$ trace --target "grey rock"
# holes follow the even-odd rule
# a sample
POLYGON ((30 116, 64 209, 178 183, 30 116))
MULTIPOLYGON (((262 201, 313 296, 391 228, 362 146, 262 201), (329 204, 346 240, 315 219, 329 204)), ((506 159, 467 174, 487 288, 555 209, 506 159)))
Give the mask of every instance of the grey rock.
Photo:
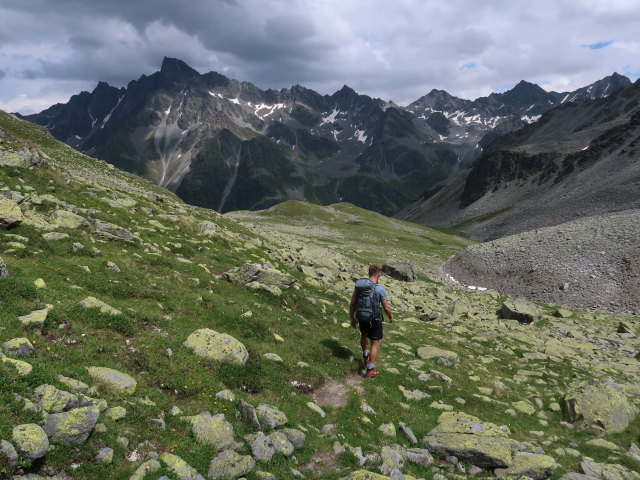
POLYGON ((287 418, 284 413, 274 406, 266 404, 260 404, 256 409, 256 413, 260 422, 262 426, 266 426, 272 429, 276 428, 287 423, 287 418))
POLYGON ((542 311, 534 304, 523 299, 509 299, 503 303, 500 312, 502 319, 511 319, 519 321, 517 322, 528 324, 533 322, 542 318, 542 311))
POLYGON ((414 433, 411 428, 405 425, 400 425, 399 428, 400 432, 413 444, 417 444, 419 442, 418 441, 414 433))
POLYGON ((283 432, 273 432, 267 435, 261 432, 257 432, 259 433, 247 435, 246 437, 250 443, 250 447, 254 458, 259 461, 270 461, 273 456, 277 453, 281 453, 286 456, 291 456, 294 451, 294 446, 283 432))
POLYGON ((117 241, 123 241, 131 243, 135 241, 135 236, 128 230, 120 226, 96 219, 91 219, 90 222, 96 237, 106 240, 117 241))
POLYGON ((580 469, 585 475, 604 480, 640 480, 640 474, 632 471, 622 465, 598 463, 588 460, 580 462, 580 469))
POLYGON ((395 448, 387 446, 382 447, 380 456, 382 461, 382 463, 379 468, 382 474, 386 475, 390 475, 394 470, 401 470, 404 466, 404 457, 402 453, 402 449, 397 445, 395 445, 395 448))
POLYGON ((238 406, 238 410, 240 414, 242 419, 246 422, 250 424, 255 431, 260 431, 261 427, 255 408, 244 400, 240 400, 238 406))
POLYGON ((83 444, 87 439, 93 430, 100 415, 100 410, 96 407, 82 407, 66 412, 53 414, 46 417, 45 421, 44 430, 52 441, 62 443, 79 444, 83 444))
POLYGON ((303 446, 306 439, 306 435, 301 431, 296 429, 286 428, 279 431, 285 434, 287 438, 296 449, 300 448, 303 446))
POLYGON ((226 450, 211 460, 208 473, 208 477, 213 480, 224 479, 234 479, 250 473, 255 467, 256 462, 250 455, 241 455, 232 450, 226 450))
POLYGON ((417 276, 413 267, 410 263, 398 263, 386 265, 382 265, 382 273, 391 277, 397 280, 408 282, 413 282, 417 280, 417 276))
POLYGON ((2 258, 1 256, 0 259, 0 278, 3 278, 9 275, 9 272, 6 266, 6 264, 2 258))
POLYGON ((235 284, 244 285, 254 282, 265 285, 272 286, 276 286, 280 288, 287 288, 295 283, 295 278, 289 274, 281 272, 268 262, 263 264, 246 264, 240 267, 228 271, 223 274, 222 278, 235 284))
POLYGON ((17 467, 19 458, 17 453, 14 447, 10 442, 4 440, 0 440, 0 459, 3 458, 9 468, 13 468, 17 467))
POLYGON ((105 447, 106 448, 101 448, 96 456, 96 460, 98 463, 107 464, 111 464, 113 460, 113 449, 105 447))
POLYGON ((197 440, 201 443, 214 446, 217 450, 224 450, 236 447, 233 426, 225 420, 224 415, 220 414, 213 416, 208 412, 204 412, 196 416, 186 418, 192 425, 192 430, 197 440))
POLYGON ((414 448, 410 448, 405 451, 406 460, 410 462, 421 466, 426 468, 427 467, 434 463, 434 459, 429 451, 425 449, 414 448))
POLYGON ((30 341, 26 338, 16 338, 4 342, 2 346, 5 352, 13 356, 28 356, 34 353, 34 348, 30 341))

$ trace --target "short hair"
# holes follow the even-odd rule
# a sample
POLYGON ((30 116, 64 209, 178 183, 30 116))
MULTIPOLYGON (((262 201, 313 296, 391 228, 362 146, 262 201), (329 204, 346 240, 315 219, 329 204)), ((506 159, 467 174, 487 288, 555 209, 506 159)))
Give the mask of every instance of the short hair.
POLYGON ((377 275, 382 271, 378 265, 371 265, 369 268, 368 272, 370 277, 377 275))

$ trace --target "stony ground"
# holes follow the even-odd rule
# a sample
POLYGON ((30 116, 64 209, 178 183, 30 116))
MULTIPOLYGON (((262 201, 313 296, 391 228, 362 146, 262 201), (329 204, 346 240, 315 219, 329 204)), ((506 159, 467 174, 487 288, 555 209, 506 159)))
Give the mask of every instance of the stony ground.
POLYGON ((444 270, 457 280, 468 285, 479 285, 496 289, 506 294, 525 297, 541 301, 616 312, 640 315, 640 209, 583 218, 557 226, 540 229, 473 246, 459 253, 445 265, 444 270))
POLYGON ((444 261, 470 243, 465 238, 394 220, 344 204, 324 208, 292 201, 262 212, 239 212, 224 216, 185 205, 170 194, 78 154, 50 139, 43 131, 0 112, 0 478, 35 479, 290 479, 294 478, 365 479, 563 478, 567 480, 639 479, 640 393, 639 318, 510 299, 494 290, 468 290, 437 281, 444 261), (354 279, 362 276, 369 263, 393 264, 409 262, 418 274, 413 282, 382 276, 398 322, 386 326, 377 379, 361 379, 358 335, 348 324, 347 307, 354 279))

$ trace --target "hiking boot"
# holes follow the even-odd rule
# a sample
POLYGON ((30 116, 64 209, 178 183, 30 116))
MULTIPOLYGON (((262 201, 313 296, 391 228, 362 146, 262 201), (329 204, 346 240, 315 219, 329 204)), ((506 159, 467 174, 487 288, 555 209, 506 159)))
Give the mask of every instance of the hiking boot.
POLYGON ((375 378, 378 374, 378 372, 374 369, 367 369, 366 374, 365 372, 365 377, 372 379, 375 378))

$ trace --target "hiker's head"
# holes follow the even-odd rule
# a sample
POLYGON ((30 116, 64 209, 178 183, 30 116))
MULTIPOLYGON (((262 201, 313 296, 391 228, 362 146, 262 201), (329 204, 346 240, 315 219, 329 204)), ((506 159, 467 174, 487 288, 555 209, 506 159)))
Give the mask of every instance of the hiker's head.
POLYGON ((377 265, 371 265, 369 268, 369 278, 374 278, 374 276, 376 280, 379 279, 379 278, 381 274, 381 270, 379 266, 377 265))

